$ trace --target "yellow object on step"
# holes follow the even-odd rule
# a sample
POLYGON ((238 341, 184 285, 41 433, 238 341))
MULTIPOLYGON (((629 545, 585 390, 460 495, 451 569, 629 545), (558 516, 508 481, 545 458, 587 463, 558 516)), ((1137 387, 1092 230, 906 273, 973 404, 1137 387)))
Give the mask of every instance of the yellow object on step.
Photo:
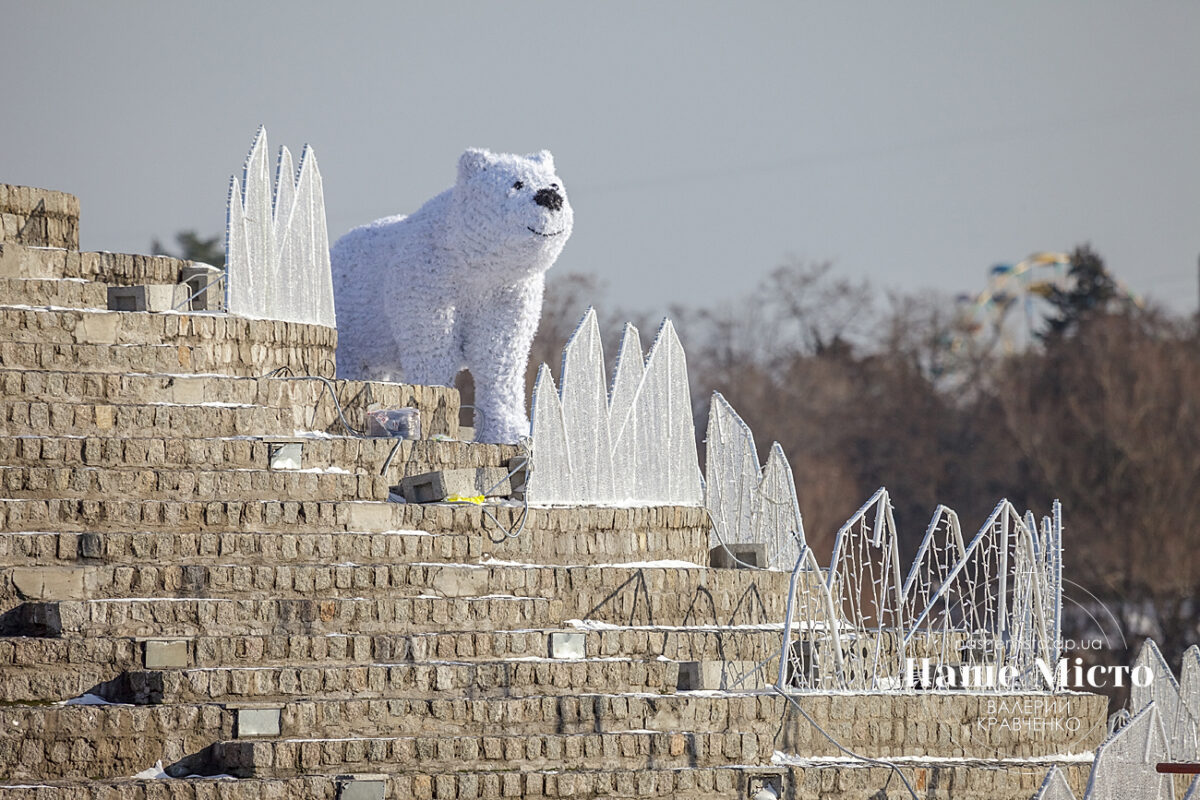
POLYGON ((475 496, 470 496, 450 495, 445 498, 445 502, 473 503, 471 504, 482 505, 486 499, 483 495, 475 496))

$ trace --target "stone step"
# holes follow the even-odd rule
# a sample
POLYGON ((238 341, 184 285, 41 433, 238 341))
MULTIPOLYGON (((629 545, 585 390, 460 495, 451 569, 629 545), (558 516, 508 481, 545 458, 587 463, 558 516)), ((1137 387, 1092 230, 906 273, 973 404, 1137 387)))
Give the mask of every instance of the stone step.
POLYGON ((79 248, 79 202, 76 196, 62 192, 34 187, 0 184, 0 243, 12 243, 34 247, 79 248))
MULTIPOLYGON (((236 733, 235 712, 216 705, 189 705, 142 707, 103 705, 41 705, 0 707, 0 723, 4 724, 5 736, 0 737, 0 780, 34 782, 61 779, 127 778, 161 761, 166 764, 174 763, 236 733)), ((8 790, 0 783, 0 797, 9 797, 8 790)))
POLYGON ((131 671, 100 687, 97 693, 114 702, 141 704, 260 702, 282 702, 304 697, 328 699, 409 698, 473 698, 572 695, 580 693, 674 693, 679 669, 677 662, 621 659, 561 660, 526 658, 520 660, 481 662, 435 662, 367 665, 363 666, 319 665, 308 667, 229 667, 177 670, 131 671))
MULTIPOLYGON (((627 626, 607 625, 597 628, 585 625, 502 631, 439 631, 426 633, 322 634, 289 633, 233 637, 203 636, 180 640, 185 650, 183 665, 200 668, 223 666, 305 666, 315 663, 357 665, 433 660, 466 661, 508 659, 548 655, 551 634, 583 634, 584 656, 591 658, 624 656, 651 660, 661 656, 676 661, 716 661, 728 659, 757 663, 774 656, 779 650, 782 626, 627 626)), ((144 640, 97 635, 82 639, 31 637, 0 637, 0 667, 56 669, 100 667, 108 671, 105 681, 118 672, 144 669, 144 640)), ((12 696, 0 696, 0 701, 32 700, 34 695, 12 696)))
MULTIPOLYGON (((178 369, 165 371, 171 374, 146 374, 78 371, 78 364, 69 371, 49 371, 38 369, 0 369, 0 386, 2 397, 24 401, 88 403, 93 404, 147 404, 151 403, 253 405, 291 411, 298 429, 346 434, 336 411, 339 404, 351 426, 360 431, 366 427, 365 411, 370 407, 400 408, 413 407, 420 411, 423 436, 443 435, 453 437, 457 435, 459 396, 454 388, 375 382, 336 380, 327 382, 298 376, 268 378, 180 374, 178 369)), ((162 430, 156 437, 180 434, 162 430)))
POLYGON ((505 630, 554 626, 564 618, 561 599, 502 597, 470 598, 405 598, 371 599, 354 598, 238 600, 198 598, 165 598, 23 603, 0 617, 2 635, 75 637, 96 635, 116 637, 159 638, 187 638, 203 635, 243 636, 299 632, 317 634, 350 631, 373 633, 402 629, 407 631, 460 630, 505 630))
MULTIPOLYGON (((191 571, 174 567, 117 568, 96 573, 18 568, 3 575, 11 609, 1 619, 5 635, 96 635, 149 637, 283 633, 289 623, 306 633, 383 632, 405 624, 408 632, 427 632, 436 630, 487 631, 556 627, 573 618, 595 623, 659 625, 762 625, 781 621, 786 592, 761 593, 761 600, 749 604, 745 599, 760 596, 760 587, 755 579, 731 580, 709 584, 702 570, 590 568, 527 570, 510 583, 483 570, 414 571, 387 566, 321 567, 306 571, 285 567, 263 567, 242 572, 247 584, 223 591, 232 597, 204 597, 205 586, 190 583, 191 571), (108 589, 118 598, 50 600, 54 596, 81 598, 108 589), (617 587, 605 583, 603 573, 631 576, 617 587), (137 597, 144 590, 172 596, 137 597), (422 574, 430 577, 426 584, 412 578, 422 574), (20 597, 40 597, 18 605, 20 597), (116 586, 102 587, 105 577, 116 586)), ((219 581, 234 575, 233 569, 215 569, 219 581)), ((783 573, 758 573, 785 579, 783 573)))
MULTIPOLYGON (((830 759, 845 755, 806 720, 791 712, 785 700, 773 692, 711 693, 671 693, 671 669, 660 670, 651 662, 643 669, 630 662, 560 662, 553 668, 479 665, 478 676, 459 676, 459 665, 395 665, 344 671, 296 670, 281 681, 291 688, 272 694, 262 690, 281 682, 258 674, 195 674, 183 679, 187 689, 171 691, 180 681, 139 674, 129 676, 124 686, 98 687, 98 691, 122 701, 172 699, 167 705, 95 706, 88 713, 73 705, 9 706, 0 716, 8 731, 67 738, 107 735, 145 737, 164 716, 155 710, 166 707, 187 718, 210 717, 209 730, 225 727, 211 712, 210 694, 223 709, 265 709, 277 719, 278 736, 300 739, 318 730, 331 738, 428 735, 465 736, 484 729, 527 735, 543 732, 586 734, 615 730, 714 732, 737 731, 773 736, 777 749, 812 759, 830 759), (596 693, 589 685, 630 685, 628 693, 596 693), (592 677, 596 663, 603 664, 602 674, 592 677)), ((1044 695, 985 696, 959 693, 945 700, 934 695, 847 695, 809 712, 814 722, 838 741, 854 741, 856 753, 871 758, 1031 759, 1091 753, 1106 735, 1105 700, 1092 696, 1068 714, 1089 714, 1087 731, 1051 731, 1013 746, 1010 733, 995 724, 986 730, 972 729, 971 719, 986 719, 991 706, 1001 701, 1022 706, 1048 701, 1044 695), (935 723, 929 715, 941 711, 948 714, 935 723)), ((158 734, 166 751, 170 728, 158 734)))
MULTIPOLYGON (((590 769, 567 771, 548 769, 422 771, 417 768, 380 775, 384 798, 491 800, 568 798, 633 800, 650 797, 668 797, 677 800, 703 800, 752 797, 764 776, 781 781, 788 800, 853 800, 909 797, 894 771, 884 766, 815 760, 805 767, 759 766, 662 768, 622 770, 590 769)), ((119 779, 69 783, 39 780, 36 786, 0 786, 5 798, 16 800, 106 800, 153 797, 157 800, 197 800, 218 797, 222 800, 258 800, 262 798, 335 798, 340 785, 337 775, 310 775, 294 778, 276 778, 147 780, 119 779)), ((929 760, 905 762, 898 771, 923 796, 961 800, 1028 800, 1034 795, 1051 766, 1059 766, 1076 796, 1082 798, 1091 764, 1075 760, 1017 760, 1003 769, 984 764, 929 760)))
POLYGON ((587 734, 498 735, 335 738, 316 737, 300 739, 236 740, 215 743, 208 756, 211 770, 242 777, 290 777, 306 773, 391 772, 419 763, 423 770, 453 771, 467 765, 479 770, 544 769, 568 771, 586 769, 649 769, 724 766, 768 763, 773 751, 773 736, 738 732, 688 733, 661 733, 637 731, 613 731, 587 734))
POLYGON ((67 402, 28 402, 7 397, 0 405, 0 432, 9 436, 25 436, 55 434, 93 437, 153 437, 169 431, 184 437, 201 438, 205 437, 262 436, 291 437, 296 429, 292 411, 253 405, 221 406, 158 403, 154 404, 94 404, 67 402))
MULTIPOLYGON (((270 464, 271 438, 244 437, 177 438, 112 436, 0 436, 0 463, 14 466, 87 467, 120 467, 162 469, 184 469, 203 465, 216 469, 264 469, 270 464)), ((515 446, 432 440, 407 440, 337 436, 311 437, 298 437, 302 446, 301 467, 305 469, 336 467, 355 473, 379 474, 386 463, 389 483, 395 485, 404 477, 442 469, 503 466, 521 451, 515 446)))
POLYGON ((765 625, 783 622, 789 575, 781 572, 645 566, 621 567, 488 566, 441 564, 268 564, 253 566, 240 563, 176 564, 164 565, 104 565, 76 567, 15 567, 0 570, 0 597, 38 601, 137 600, 192 598, 235 600, 336 598, 375 599, 423 598, 441 600, 486 597, 539 598, 555 602, 564 619, 581 619, 607 623, 659 625, 765 625))
POLYGON ((0 238, 0 276, 14 278, 55 279, 79 279, 117 286, 152 284, 176 284, 181 282, 184 268, 196 263, 165 256, 79 251, 77 241, 67 249, 57 246, 34 246, 0 238))
POLYGON ((40 704, 60 702, 83 695, 98 686, 117 677, 119 670, 114 666, 96 663, 84 664, 56 664, 5 666, 0 672, 0 711, 8 704, 40 704))
POLYGON ((153 314, 115 311, 18 309, 0 307, 0 368, 79 370, 90 372, 215 373, 232 375, 261 376, 285 366, 297 374, 332 374, 337 330, 317 325, 241 318, 222 314, 153 314))
POLYGON ((259 376, 276 369, 287 368, 299 374, 318 374, 331 371, 332 349, 329 344, 294 346, 279 343, 234 345, 220 342, 189 344, 78 344, 0 340, 0 367, 10 369, 63 371, 74 366, 89 372, 130 373, 161 373, 172 372, 217 373, 233 376, 259 376))
POLYGON ((364 562, 374 553, 405 561, 473 562, 490 557, 533 564, 600 564, 675 559, 696 564, 708 563, 709 521, 706 509, 696 507, 608 508, 524 508, 514 504, 412 504, 349 502, 252 501, 185 501, 0 499, 0 566, 16 566, 89 556, 113 562, 184 561, 195 555, 239 554, 253 564, 277 557, 295 561, 297 554, 316 553, 319 560, 364 562))
MULTIPOLYGON (((549 731, 578 734, 618 730, 649 730, 666 733, 739 731, 774 737, 776 746, 811 757, 835 758, 844 754, 791 709, 782 697, 770 691, 730 693, 671 693, 669 673, 667 694, 631 693, 639 675, 625 675, 622 669, 612 669, 613 683, 629 680, 629 692, 594 694, 582 685, 571 690, 555 687, 529 697, 499 696, 488 687, 467 688, 467 697, 443 694, 440 688, 427 698, 369 699, 370 689, 349 700, 300 698, 284 704, 280 716, 280 736, 299 739, 318 729, 330 737, 420 735, 464 736, 483 729, 528 734, 549 731)), ((1076 698, 1070 714, 1080 715, 1087 728, 1081 732, 1052 731, 1020 741, 999 724, 972 728, 972 721, 987 718, 999 698, 968 694, 954 695, 948 700, 932 695, 859 695, 846 695, 809 712, 815 722, 841 742, 855 742, 855 751, 868 757, 1005 759, 1091 753, 1106 735, 1106 703, 1103 697, 1076 698)), ((1002 698, 1010 706, 1022 707, 1047 702, 1043 695, 1009 695, 1002 698)), ((573 681, 580 676, 574 670, 569 677, 573 681)))
POLYGON ((132 345, 165 344, 194 346, 214 342, 249 353, 254 346, 327 347, 331 356, 336 343, 336 330, 318 325, 271 320, 250 319, 221 313, 164 314, 86 309, 53 309, 19 308, 0 305, 0 337, 8 341, 68 344, 132 345))
POLYGON ((324 471, 307 471, 252 469, 231 470, 67 467, 0 467, 0 491, 10 498, 76 498, 133 497, 162 500, 204 500, 215 496, 235 500, 263 500, 304 497, 307 501, 372 500, 384 501, 389 497, 388 479, 376 474, 354 474, 335 468, 324 471))
POLYGON ((771 659, 779 650, 781 631, 779 626, 745 627, 632 627, 612 626, 593 630, 569 627, 498 631, 311 635, 296 633, 231 637, 203 636, 188 639, 147 641, 98 635, 84 638, 0 637, 0 703, 72 698, 124 672, 147 669, 147 656, 161 660, 164 651, 180 657, 175 666, 199 668, 226 667, 310 666, 315 664, 360 665, 401 662, 506 660, 549 655, 550 635, 583 633, 583 652, 587 658, 620 657, 651 660, 664 657, 673 661, 734 661, 746 665, 771 659))
POLYGON ((108 287, 104 284, 77 279, 0 278, 0 306, 20 306, 106 310, 108 301, 108 287))

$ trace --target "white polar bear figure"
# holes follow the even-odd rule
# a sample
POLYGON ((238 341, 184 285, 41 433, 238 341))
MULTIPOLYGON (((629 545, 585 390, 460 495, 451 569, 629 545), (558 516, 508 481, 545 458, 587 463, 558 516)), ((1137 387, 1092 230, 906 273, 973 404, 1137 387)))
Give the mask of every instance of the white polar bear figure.
POLYGON ((387 217, 350 231, 333 245, 331 253, 338 330, 337 369, 339 377, 451 386, 459 370, 469 368, 475 381, 475 441, 510 444, 530 432, 525 406, 525 372, 531 344, 540 318, 546 270, 554 264, 573 228, 573 212, 548 150, 524 157, 470 148, 460 157, 456 185, 428 201, 412 215, 387 217))

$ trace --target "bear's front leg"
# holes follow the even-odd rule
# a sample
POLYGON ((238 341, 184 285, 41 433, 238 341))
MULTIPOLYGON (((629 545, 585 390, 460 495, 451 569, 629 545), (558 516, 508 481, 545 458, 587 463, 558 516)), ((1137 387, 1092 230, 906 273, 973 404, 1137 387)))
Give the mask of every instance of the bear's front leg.
POLYGON ((453 386, 455 377, 463 365, 455 334, 456 308, 442 297, 427 293, 406 295, 402 308, 392 309, 391 326, 398 349, 397 356, 406 384, 453 386))
POLYGON ((525 377, 530 348, 539 322, 545 280, 540 274, 472 298, 469 309, 460 309, 460 322, 463 332, 463 353, 475 383, 475 441, 490 443, 514 443, 530 432, 525 403, 525 377))

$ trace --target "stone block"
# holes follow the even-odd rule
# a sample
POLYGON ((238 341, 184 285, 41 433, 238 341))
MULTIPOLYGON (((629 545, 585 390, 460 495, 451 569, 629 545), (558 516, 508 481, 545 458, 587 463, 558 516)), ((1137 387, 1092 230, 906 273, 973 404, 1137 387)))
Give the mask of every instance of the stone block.
POLYGON ((113 311, 132 312, 144 312, 169 310, 171 295, 162 291, 171 287, 138 285, 140 286, 110 286, 107 291, 108 309, 113 311), (162 307, 165 301, 166 308, 162 307))
POLYGON ((581 632, 556 632, 549 635, 549 657, 556 659, 585 659, 585 634, 581 632))
POLYGON ((737 544, 719 545, 711 549, 709 558, 710 566, 717 569, 753 568, 764 569, 768 568, 765 543, 741 543, 737 544))
POLYGON ((223 284, 218 280, 224 275, 224 271, 210 265, 199 263, 194 263, 182 268, 180 280, 187 288, 187 295, 193 296, 190 302, 190 311, 224 311, 224 295, 223 284))
POLYGON ((347 530, 356 531, 385 531, 392 529, 394 504, 390 504, 383 502, 355 502, 347 504, 347 530))
POLYGON ((236 738, 266 737, 279 736, 282 709, 278 707, 241 707, 235 709, 236 717, 236 738))
POLYGON ((676 689, 681 691, 751 690, 765 688, 768 683, 765 676, 754 671, 756 663, 747 661, 680 661, 676 689))
POLYGON ((386 796, 387 779, 385 775, 341 775, 336 778, 335 782, 337 786, 337 800, 383 800, 386 796))
POLYGON ((504 463, 510 474, 511 492, 511 496, 519 500, 524 500, 525 487, 527 476, 528 459, 524 456, 519 456, 510 459, 504 463))
POLYGON ((147 670, 188 668, 190 661, 187 640, 146 640, 143 644, 143 665, 147 670))
POLYGON ((478 597, 487 594, 488 584, 488 570, 484 569, 460 568, 443 568, 436 571, 431 581, 431 587, 434 592, 444 597, 478 597))
POLYGON ((199 404, 205 402, 205 378, 173 378, 170 390, 170 402, 182 404, 199 404))
POLYGON ((41 601, 76 600, 85 598, 84 570, 58 567, 17 567, 12 569, 12 578, 14 586, 25 599, 41 601))
POLYGON ((119 316, 115 314, 102 312, 89 313, 82 314, 74 330, 74 337, 76 342, 82 344, 89 344, 112 345, 117 343, 119 316))
POLYGON ((408 502, 419 503, 439 502, 453 496, 468 497, 483 495, 489 497, 508 497, 511 493, 511 484, 507 476, 508 469, 493 467, 481 467, 474 469, 459 469, 430 472, 404 478, 400 486, 400 492, 408 502))

